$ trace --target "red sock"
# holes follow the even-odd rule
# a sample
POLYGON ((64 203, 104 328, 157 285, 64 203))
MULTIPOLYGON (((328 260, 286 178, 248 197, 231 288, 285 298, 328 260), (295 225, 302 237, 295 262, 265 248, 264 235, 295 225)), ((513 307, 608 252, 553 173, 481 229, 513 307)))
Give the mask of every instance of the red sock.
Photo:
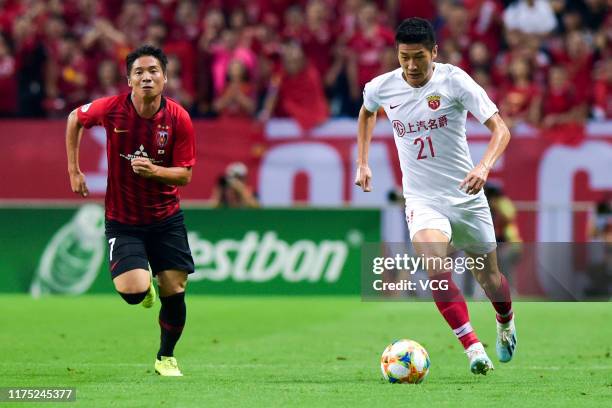
POLYGON ((490 293, 486 293, 497 313, 496 318, 499 323, 508 323, 513 317, 510 287, 507 280, 503 274, 501 274, 500 282, 500 286, 494 291, 490 293))
MULTIPOLYGON (((467 306, 464 298, 458 287, 454 283, 451 272, 447 272, 438 274, 431 278, 430 281, 448 281, 448 290, 432 290, 432 295, 438 309, 466 350, 471 345, 479 341, 470 324, 467 306)), ((447 286, 442 283, 442 287, 447 286)))

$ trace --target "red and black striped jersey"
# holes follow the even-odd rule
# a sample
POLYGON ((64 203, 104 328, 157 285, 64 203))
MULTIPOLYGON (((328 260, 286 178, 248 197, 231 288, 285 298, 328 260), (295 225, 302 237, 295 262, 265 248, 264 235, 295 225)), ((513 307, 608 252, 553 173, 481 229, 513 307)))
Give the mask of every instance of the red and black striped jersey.
POLYGON ((155 180, 142 177, 133 172, 130 160, 136 157, 147 158, 157 165, 165 167, 192 167, 195 163, 195 137, 192 123, 188 113, 175 101, 162 97, 160 109, 152 118, 144 118, 139 116, 132 102, 130 94, 101 98, 78 108, 78 120, 86 128, 98 125, 106 128, 108 170, 107 187, 105 199, 106 219, 134 225, 148 224, 162 220, 176 213, 180 209, 178 187, 168 185, 155 180))

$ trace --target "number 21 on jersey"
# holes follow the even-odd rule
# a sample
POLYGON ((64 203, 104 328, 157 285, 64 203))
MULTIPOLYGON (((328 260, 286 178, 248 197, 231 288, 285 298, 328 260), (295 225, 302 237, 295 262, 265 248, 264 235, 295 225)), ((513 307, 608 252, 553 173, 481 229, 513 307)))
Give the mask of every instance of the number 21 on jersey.
POLYGON ((424 137, 419 137, 414 140, 413 145, 419 145, 419 152, 417 158, 419 160, 425 159, 429 157, 435 157, 435 152, 431 136, 424 137), (426 145, 427 143, 429 152, 426 152, 426 145))

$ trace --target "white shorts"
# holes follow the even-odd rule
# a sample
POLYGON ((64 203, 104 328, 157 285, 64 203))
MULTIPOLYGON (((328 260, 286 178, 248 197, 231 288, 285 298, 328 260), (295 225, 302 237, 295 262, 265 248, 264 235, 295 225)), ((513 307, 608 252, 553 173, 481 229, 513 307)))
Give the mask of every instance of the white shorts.
POLYGON ((484 254, 493 251, 497 246, 491 214, 486 197, 482 195, 474 200, 456 205, 442 205, 432 201, 410 200, 406 201, 406 215, 411 241, 418 231, 425 229, 436 229, 442 231, 448 238, 454 248, 468 251, 477 254, 484 254))

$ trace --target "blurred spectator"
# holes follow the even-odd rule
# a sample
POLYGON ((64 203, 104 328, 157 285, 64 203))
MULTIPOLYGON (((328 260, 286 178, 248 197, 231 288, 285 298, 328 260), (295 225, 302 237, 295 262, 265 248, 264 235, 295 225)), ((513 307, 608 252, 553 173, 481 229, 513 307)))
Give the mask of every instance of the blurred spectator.
POLYGON ((46 87, 46 92, 47 98, 45 101, 46 108, 52 116, 63 116, 89 99, 89 95, 87 91, 87 62, 79 45, 79 42, 75 36, 71 34, 66 34, 60 41, 56 58, 51 59, 47 64, 46 87))
POLYGON ((247 183, 248 170, 245 164, 240 162, 235 162, 227 166, 225 175, 219 177, 216 187, 213 191, 212 202, 215 207, 234 208, 249 208, 259 207, 259 203, 254 193, 247 183))
POLYGON ((564 1, 563 19, 566 30, 567 30, 566 20, 570 20, 570 25, 578 21, 581 28, 593 30, 598 30, 604 22, 609 6, 610 5, 606 4, 607 0, 573 0, 571 1, 564 1))
POLYGON ((590 235, 592 241, 612 243, 612 195, 609 195, 603 199, 597 202, 595 210, 589 219, 590 235))
POLYGON ((575 10, 568 10, 562 9, 560 14, 557 15, 558 24, 557 25, 557 30, 561 33, 566 33, 576 31, 580 31, 582 28, 582 20, 581 16, 579 12, 575 10))
POLYGON ((570 80, 576 88, 577 93, 576 97, 581 100, 586 100, 590 97, 589 92, 592 86, 592 79, 591 74, 594 63, 594 55, 591 45, 587 42, 583 33, 575 31, 567 34, 565 41, 565 49, 554 53, 553 57, 556 63, 565 66, 570 80))
POLYGON ((107 59, 98 64, 97 77, 90 99, 92 100, 107 96, 116 95, 128 90, 125 84, 126 80, 121 80, 117 63, 113 60, 107 59))
MULTIPOLYGON (((301 44, 306 58, 317 70, 322 79, 326 95, 331 102, 336 99, 335 105, 342 104, 342 97, 338 95, 346 92, 346 86, 340 78, 345 65, 346 56, 345 39, 341 37, 341 32, 338 26, 334 26, 331 21, 332 11, 327 2, 323 0, 309 0, 306 5, 305 13, 298 4, 291 7, 285 12, 285 27, 283 31, 283 38, 296 41, 301 44)), ((335 110, 341 110, 340 106, 335 110)))
POLYGON ((491 55, 495 55, 499 52, 503 29, 503 3, 499 0, 463 0, 464 7, 468 10, 468 14, 470 23, 470 34, 471 40, 483 43, 491 55))
POLYGON ((24 13, 25 5, 18 1, 6 0, 0 0, 0 33, 8 33, 12 32, 13 28, 13 24, 20 14, 24 13))
POLYGON ((517 211, 510 198, 506 196, 501 188, 488 182, 484 189, 485 194, 489 203, 497 242, 511 242, 515 243, 522 242, 516 220, 517 211))
POLYGON ((526 35, 517 30, 506 30, 504 33, 504 38, 506 45, 506 49, 500 52, 495 59, 494 71, 493 69, 492 75, 498 75, 500 81, 505 80, 509 75, 509 68, 512 61, 516 58, 520 57, 520 48, 526 35))
POLYGON ((293 40, 299 41, 303 33, 304 29, 305 18, 304 13, 300 5, 293 5, 286 10, 284 16, 284 27, 282 33, 283 38, 293 40))
POLYGON ((17 100, 18 96, 17 89, 17 70, 15 58, 14 58, 4 35, 0 34, 0 89, 2 89, 2 95, 0 98, 0 117, 8 117, 13 116, 17 113, 18 105, 17 100))
POLYGON ((601 66, 597 71, 593 88, 593 96, 594 100, 592 113, 594 118, 598 120, 612 119, 612 58, 608 58, 607 60, 601 62, 601 66))
POLYGON ((126 0, 123 4, 119 15, 116 21, 116 26, 119 31, 126 35, 128 44, 136 47, 144 38, 148 21, 145 7, 143 3, 137 0, 126 0))
POLYGON ((541 41, 539 37, 530 35, 525 35, 518 49, 516 54, 519 58, 523 58, 530 66, 532 74, 531 75, 534 82, 539 85, 544 85, 546 82, 546 78, 548 70, 551 64, 551 61, 549 55, 541 50, 541 41))
POLYGON ((389 23, 391 27, 395 27, 405 19, 411 17, 419 17, 430 20, 435 19, 437 11, 436 6, 436 0, 421 0, 413 2, 398 0, 385 0, 386 7, 386 11, 390 19, 389 23))
POLYGON ((365 0, 340 0, 341 4, 339 10, 339 19, 338 24, 343 37, 341 41, 345 42, 349 39, 352 38, 358 28, 358 19, 359 11, 365 3, 365 0))
POLYGON ((176 81, 169 81, 169 86, 173 87, 172 92, 177 101, 183 101, 190 104, 185 106, 189 111, 194 101, 195 93, 195 73, 194 71, 196 56, 195 52, 189 41, 183 38, 179 37, 173 40, 169 39, 168 30, 166 24, 161 20, 156 20, 148 26, 144 43, 153 45, 162 48, 169 57, 169 60, 173 58, 173 69, 172 74, 176 74, 176 81))
POLYGON ((171 28, 169 38, 170 41, 185 41, 189 43, 195 42, 200 32, 199 19, 199 13, 197 7, 197 3, 191 0, 179 0, 176 9, 173 21, 169 22, 171 28))
POLYGON ((461 51, 460 47, 457 42, 452 39, 448 39, 438 47, 439 53, 437 60, 439 62, 452 64, 461 68, 465 70, 469 70, 468 61, 464 57, 464 55, 461 51))
POLYGON ((468 72, 471 74, 477 71, 484 71, 488 73, 492 71, 492 64, 490 52, 484 43, 480 42, 475 42, 471 44, 469 50, 468 65, 469 67, 468 72))
POLYGON ((506 29, 511 30, 517 30, 529 34, 545 35, 551 32, 557 25, 554 13, 549 0, 515 0, 504 10, 503 18, 506 29))
POLYGON ((45 83, 44 73, 48 55, 44 45, 40 40, 37 29, 41 24, 45 5, 41 2, 36 2, 27 7, 22 3, 21 13, 16 15, 13 24, 12 37, 18 69, 19 115, 29 117, 35 117, 44 116, 43 104, 45 83))
POLYGON ((459 51, 462 55, 466 55, 472 41, 469 34, 469 29, 468 12, 465 7, 455 4, 450 7, 445 22, 438 35, 438 42, 443 44, 452 39, 456 45, 459 51))
POLYGON ((612 6, 607 14, 603 24, 598 31, 594 33, 593 45, 596 50, 598 56, 603 59, 610 58, 612 57, 612 6))
POLYGON ((480 68, 472 72, 471 74, 476 83, 477 83, 485 90, 487 94, 494 103, 498 104, 500 100, 500 93, 497 87, 493 86, 493 83, 489 72, 484 69, 480 68))
POLYGON ((306 23, 300 40, 307 58, 314 66, 318 71, 323 80, 326 89, 331 89, 336 82, 344 63, 344 52, 338 49, 338 32, 334 30, 329 20, 331 12, 327 4, 322 0, 309 0, 306 11, 306 23))
POLYGON ((215 44, 211 47, 213 56, 212 67, 212 76, 214 91, 214 95, 220 95, 224 88, 229 65, 232 60, 239 60, 245 67, 250 75, 255 71, 256 61, 256 56, 251 49, 240 43, 240 39, 237 33, 229 29, 225 29, 221 34, 221 39, 219 43, 215 44))
POLYGON ((156 20, 149 24, 146 30, 145 37, 143 42, 158 47, 162 47, 167 37, 168 31, 165 23, 161 20, 156 20))
POLYGON ((503 96, 501 103, 500 110, 509 127, 512 127, 519 122, 529 122, 533 123, 537 116, 539 92, 538 88, 532 80, 531 75, 531 66, 523 59, 517 58, 511 62, 509 70, 509 82, 504 88, 502 92, 503 96))
POLYGON ((228 67, 227 78, 225 88, 220 96, 215 99, 214 104, 214 109, 220 117, 241 118, 252 118, 256 108, 256 104, 254 96, 254 89, 249 80, 249 75, 244 65, 239 60, 233 60, 228 67))
POLYGON ((398 64, 395 58, 395 66, 383 66, 382 60, 390 61, 392 58, 384 58, 385 54, 395 54, 394 47, 394 33, 378 21, 379 12, 375 4, 371 2, 366 2, 359 11, 358 18, 358 29, 348 42, 348 62, 347 71, 350 95, 355 105, 355 112, 360 108, 362 91, 365 84, 377 75, 395 68, 398 64))
POLYGON ((128 43, 127 37, 115 28, 110 21, 101 18, 95 20, 92 26, 81 39, 81 45, 89 61, 95 61, 91 65, 95 68, 102 60, 111 58, 117 61, 124 61, 131 48, 128 43))
POLYGON ((567 73, 564 67, 560 66, 550 68, 548 86, 541 99, 541 108, 542 116, 541 123, 543 127, 547 128, 567 124, 576 124, 583 123, 585 119, 585 107, 577 97, 574 86, 568 79, 567 73))
POLYGON ((213 46, 217 44, 221 41, 221 33, 225 25, 224 18, 220 10, 216 8, 211 8, 204 16, 201 23, 202 30, 197 43, 197 55, 196 59, 197 73, 195 81, 197 100, 197 105, 196 110, 199 115, 204 116, 208 115, 212 112, 213 88, 212 70, 213 54, 213 46))
MULTIPOLYGON (((495 237, 498 244, 497 253, 500 268, 511 283, 514 279, 516 266, 520 263, 522 250, 522 239, 518 228, 516 207, 512 201, 503 191, 500 187, 492 183, 487 183, 484 188, 485 194, 489 203, 495 233, 495 237)), ((471 274, 466 274, 471 281, 471 274)))
POLYGON ((94 28, 97 20, 101 17, 104 17, 103 12, 102 2, 94 0, 76 0, 76 10, 70 14, 70 19, 71 33, 75 35, 77 38, 81 38, 94 28))
POLYGON ((186 110, 190 111, 194 100, 194 96, 185 86, 181 73, 182 65, 181 67, 181 62, 177 56, 169 53, 168 58, 168 62, 166 72, 167 80, 168 80, 164 91, 167 96, 180 103, 186 110))
POLYGON ((280 73, 273 76, 270 82, 263 109, 260 115, 260 120, 267 121, 275 111, 280 116, 291 116, 303 129, 308 130, 325 122, 329 117, 329 109, 324 95, 322 82, 319 73, 306 58, 300 45, 294 42, 287 42, 283 48, 282 59, 283 63, 280 73))

